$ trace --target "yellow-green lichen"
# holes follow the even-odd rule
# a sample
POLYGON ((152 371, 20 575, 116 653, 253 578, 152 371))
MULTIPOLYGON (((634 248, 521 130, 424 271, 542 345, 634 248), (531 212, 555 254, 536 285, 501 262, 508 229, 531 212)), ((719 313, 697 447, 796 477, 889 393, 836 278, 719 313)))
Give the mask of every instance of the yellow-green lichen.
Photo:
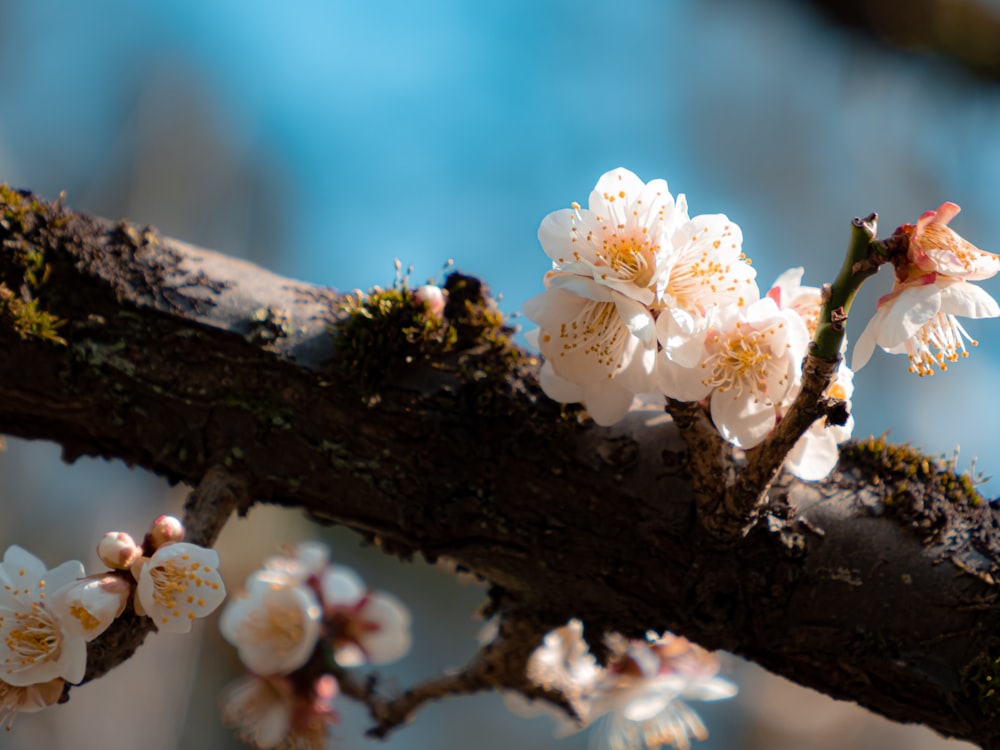
POLYGON ((955 461, 926 455, 907 444, 892 444, 883 436, 845 443, 841 448, 841 461, 847 463, 855 463, 866 469, 874 485, 887 487, 886 505, 892 506, 919 487, 932 492, 937 491, 954 504, 976 507, 982 503, 982 498, 976 488, 976 481, 967 473, 956 473, 955 461))
POLYGON ((506 327, 502 315, 477 279, 453 273, 448 278, 444 289, 448 299, 443 315, 435 313, 400 279, 390 288, 373 287, 368 293, 356 292, 348 297, 341 306, 342 318, 332 326, 331 332, 336 338, 337 353, 335 367, 347 381, 357 384, 366 395, 377 391, 402 369, 430 361, 439 365, 443 355, 475 350, 475 356, 458 357, 453 368, 471 382, 492 379, 497 375, 506 376, 518 360, 519 352, 510 340, 511 329, 506 327))
POLYGON ((992 719, 1000 715, 1000 658, 992 654, 981 654, 964 669, 962 675, 962 683, 964 691, 967 695, 985 716, 992 719))
POLYGON ((59 211, 42 203, 32 196, 13 189, 4 183, 0 188, 0 235, 5 256, 0 259, 0 270, 6 270, 0 278, 0 322, 9 326, 23 339, 35 338, 61 344, 67 343, 57 332, 64 322, 40 306, 39 295, 49 279, 51 269, 42 250, 27 237, 35 230, 40 217, 47 222, 60 215, 59 211))

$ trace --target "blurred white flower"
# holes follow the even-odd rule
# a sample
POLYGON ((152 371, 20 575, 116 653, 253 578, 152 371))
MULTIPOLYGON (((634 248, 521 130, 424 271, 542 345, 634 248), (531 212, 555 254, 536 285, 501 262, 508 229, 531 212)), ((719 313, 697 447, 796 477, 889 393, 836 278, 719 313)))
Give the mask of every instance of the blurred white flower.
POLYGON ((329 563, 329 549, 326 544, 314 541, 304 541, 290 546, 280 554, 271 556, 265 560, 263 567, 268 570, 281 572, 298 583, 305 583, 314 577, 318 577, 329 563))
POLYGON ((76 683, 83 678, 86 666, 86 642, 82 636, 71 634, 54 607, 60 590, 85 575, 83 565, 76 561, 66 562, 49 571, 37 557, 17 546, 11 546, 6 551, 0 567, 0 679, 14 688, 45 683, 57 678, 76 683))
POLYGON ((325 621, 328 629, 327 636, 333 643, 335 660, 342 666, 351 667, 367 664, 385 664, 399 659, 408 652, 411 641, 409 627, 411 618, 407 608, 394 596, 387 593, 369 591, 354 571, 343 566, 330 566, 323 574, 320 588, 325 621))
POLYGON ((313 591, 285 574, 274 570, 261 570, 248 578, 245 593, 230 599, 220 617, 219 626, 223 637, 237 648, 241 660, 250 672, 263 676, 290 673, 305 664, 313 653, 321 629, 321 607, 313 591))
POLYGON ((131 568, 137 583, 134 605, 137 613, 149 616, 160 630, 170 632, 190 632, 194 618, 206 616, 216 609, 225 598, 225 586, 218 571, 219 557, 215 550, 184 542, 163 544, 150 558, 142 558, 131 568))
POLYGON ((633 641, 612 660, 595 690, 591 706, 590 720, 606 715, 602 728, 604 740, 611 750, 637 750, 667 745, 688 750, 691 739, 705 740, 707 732, 699 716, 683 701, 688 700, 714 701, 731 697, 738 691, 734 684, 717 676, 719 665, 716 657, 682 637, 667 634, 652 641, 633 641))
POLYGON ((55 678, 46 682, 24 686, 14 686, 0 680, 0 725, 4 725, 7 730, 11 729, 16 714, 37 712, 58 702, 64 690, 65 682, 62 678, 55 678))
POLYGON ((339 720, 332 708, 332 701, 339 689, 333 676, 325 675, 309 685, 304 694, 300 685, 284 677, 268 677, 248 676, 236 681, 225 688, 220 698, 220 705, 223 723, 235 731, 240 740, 260 750, 327 750, 329 739, 329 726, 339 720))

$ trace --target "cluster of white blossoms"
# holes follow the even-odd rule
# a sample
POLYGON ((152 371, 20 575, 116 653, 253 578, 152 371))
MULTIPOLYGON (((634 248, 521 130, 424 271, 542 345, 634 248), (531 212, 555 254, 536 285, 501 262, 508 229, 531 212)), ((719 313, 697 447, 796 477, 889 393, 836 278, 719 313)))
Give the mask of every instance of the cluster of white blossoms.
POLYGON ((955 203, 945 202, 938 209, 925 212, 915 224, 905 224, 896 231, 908 237, 907 255, 896 263, 896 279, 892 291, 879 300, 876 313, 857 341, 851 363, 857 370, 868 362, 876 344, 889 353, 906 353, 910 362, 910 371, 922 376, 933 374, 935 367, 946 371, 949 363, 967 355, 965 340, 975 344, 955 317, 988 318, 1000 316, 1000 307, 990 295, 970 282, 992 278, 1000 269, 1000 256, 980 250, 952 230, 947 224, 961 210, 955 203))
POLYGON ((330 563, 328 547, 319 543, 302 543, 284 554, 271 557, 247 579, 245 590, 227 604, 219 621, 222 634, 236 649, 249 674, 227 687, 221 699, 223 720, 247 743, 258 748, 326 748, 330 725, 339 719, 331 704, 338 691, 338 684, 331 672, 330 658, 341 667, 388 663, 403 657, 410 648, 409 613, 401 602, 389 593, 370 591, 352 569, 330 563))
MULTIPOLYGON (((732 682, 718 676, 719 664, 717 657, 682 637, 667 633, 660 636, 651 632, 645 640, 629 640, 619 637, 612 637, 607 644, 611 653, 606 667, 599 666, 583 639, 581 622, 574 620, 565 626, 549 633, 529 661, 528 675, 538 685, 561 692, 576 710, 582 723, 573 722, 562 711, 547 711, 560 725, 559 734, 564 735, 597 724, 602 746, 614 750, 637 750, 667 746, 688 750, 691 739, 705 740, 707 731, 699 716, 685 701, 716 701, 734 696, 738 690, 732 682)), ((532 713, 533 705, 515 701, 508 704, 518 713, 532 713)))
MULTIPOLYGON (((559 402, 582 402, 597 424, 612 425, 628 412, 636 395, 655 393, 681 401, 706 401, 716 428, 725 439, 744 450, 760 444, 799 392, 803 359, 820 313, 819 289, 799 286, 803 269, 789 270, 763 298, 750 263, 742 251, 742 230, 723 214, 689 217, 685 196, 673 197, 663 179, 644 183, 633 173, 620 168, 602 175, 590 196, 588 210, 578 205, 549 214, 540 225, 539 240, 554 266, 545 276, 545 291, 524 304, 525 315, 540 327, 528 334, 546 358, 539 377, 544 392, 559 402)), ((850 431, 841 429, 817 443, 811 434, 799 447, 799 460, 789 467, 804 478, 823 478, 833 467, 827 455, 812 446, 845 439, 850 431)), ((851 382, 846 371, 839 382, 851 382)))
POLYGON ((140 547, 124 532, 108 532, 97 546, 98 557, 112 570, 86 576, 82 562, 68 561, 49 571, 40 559, 16 545, 8 548, 0 565, 0 722, 10 726, 16 713, 37 711, 59 701, 66 683, 78 683, 84 678, 87 662, 87 643, 103 633, 125 609, 131 599, 136 613, 149 615, 160 630, 184 632, 191 629, 191 620, 214 611, 226 594, 217 570, 218 556, 213 550, 182 542, 183 527, 178 519, 163 515, 154 522, 140 547))

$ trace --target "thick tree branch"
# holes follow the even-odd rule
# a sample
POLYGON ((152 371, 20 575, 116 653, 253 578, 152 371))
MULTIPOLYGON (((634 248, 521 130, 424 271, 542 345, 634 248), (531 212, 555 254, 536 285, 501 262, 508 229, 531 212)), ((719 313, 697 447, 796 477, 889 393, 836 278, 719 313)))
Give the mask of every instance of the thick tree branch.
POLYGON ((873 440, 845 449, 838 471, 824 483, 805 484, 782 475, 773 483, 759 521, 738 544, 722 548, 696 524, 687 446, 661 409, 632 413, 619 427, 601 428, 544 398, 535 381, 535 360, 506 348, 501 332, 481 325, 485 306, 472 279, 453 277, 448 314, 455 322, 456 338, 445 343, 410 332, 401 358, 382 361, 390 331, 343 327, 342 297, 124 223, 109 224, 5 190, 0 202, 0 365, 0 432, 62 443, 67 461, 82 455, 110 456, 196 486, 214 465, 241 479, 254 500, 304 508, 318 520, 346 524, 398 555, 447 556, 491 581, 535 621, 557 623, 579 616, 594 643, 606 628, 632 635, 668 628, 703 644, 740 653, 785 676, 902 721, 917 721, 988 748, 1000 748, 1000 633, 998 513, 961 477, 914 451, 873 440))

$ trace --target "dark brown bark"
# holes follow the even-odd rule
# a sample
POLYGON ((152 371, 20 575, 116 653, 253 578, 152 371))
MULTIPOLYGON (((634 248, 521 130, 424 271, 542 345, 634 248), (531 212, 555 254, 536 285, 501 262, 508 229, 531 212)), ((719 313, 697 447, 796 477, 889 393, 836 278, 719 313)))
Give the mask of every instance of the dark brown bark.
POLYGON ((371 369, 388 348, 378 337, 345 355, 340 296, 124 223, 108 224, 6 190, 0 197, 0 285, 9 295, 0 305, 0 432, 61 443, 67 461, 86 454, 120 459, 175 480, 196 484, 216 465, 242 480, 254 500, 303 508, 317 519, 349 526, 395 554, 450 558, 494 583, 503 598, 547 627, 578 616, 595 642, 606 628, 632 635, 663 628, 746 656, 782 675, 900 721, 921 722, 945 734, 1000 749, 1000 605, 997 601, 1000 514, 946 467, 913 451, 870 439, 844 450, 839 470, 824 483, 804 484, 783 475, 773 484, 757 525, 739 542, 721 546, 697 524, 685 444, 661 411, 636 412, 616 428, 602 428, 546 399, 537 388, 533 358, 512 355, 466 316, 479 302, 473 280, 453 278, 449 314, 459 323, 457 344, 414 349, 390 369, 371 369), (23 312, 26 301, 63 322, 54 333, 23 312))

